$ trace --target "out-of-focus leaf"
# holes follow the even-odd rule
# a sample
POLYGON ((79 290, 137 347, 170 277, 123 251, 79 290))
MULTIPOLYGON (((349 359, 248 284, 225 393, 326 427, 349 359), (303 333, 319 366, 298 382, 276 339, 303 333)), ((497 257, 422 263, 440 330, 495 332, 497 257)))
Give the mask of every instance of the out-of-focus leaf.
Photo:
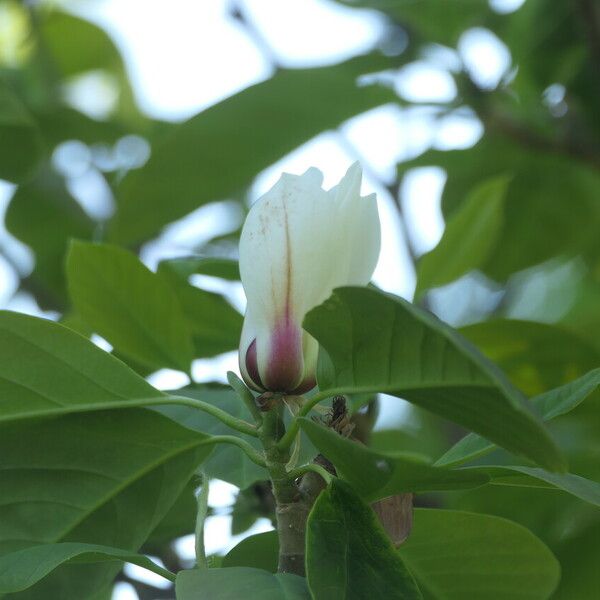
POLYGON ((45 141, 49 148, 53 148, 63 141, 72 140, 78 140, 87 144, 112 144, 122 137, 129 133, 125 126, 115 121, 101 121, 90 117, 72 108, 64 106, 57 106, 50 109, 46 108, 34 113, 38 122, 45 141))
MULTIPOLYGON (((62 416, 58 418, 4 423, 0 426, 0 462, 3 508, 0 512, 0 555, 43 543, 76 542, 106 545, 136 551, 171 507, 194 472, 210 452, 211 446, 202 445, 208 437, 180 426, 160 415, 144 409, 131 409, 62 416)), ((46 598, 86 598, 109 583, 120 566, 108 563, 104 565, 70 565, 62 567, 26 592, 18 596, 19 600, 46 598)))
POLYGON ((71 246, 67 261, 67 272, 70 296, 77 311, 93 329, 120 351, 145 365, 156 368, 168 367, 188 372, 193 355, 192 342, 187 318, 184 314, 176 294, 165 280, 145 267, 136 256, 125 250, 115 246, 74 242, 71 246))
POLYGON ((68 78, 88 72, 100 70, 112 74, 118 85, 119 101, 122 114, 137 120, 139 116, 121 55, 108 34, 101 28, 89 21, 69 13, 54 9, 46 12, 40 20, 40 33, 43 45, 40 51, 49 55, 45 58, 52 61, 61 78, 68 78))
POLYGON ((309 312, 303 326, 321 344, 317 374, 320 389, 334 394, 378 391, 396 395, 490 438, 508 450, 528 457, 551 470, 564 469, 564 460, 545 428, 529 409, 524 399, 499 370, 456 332, 430 314, 397 297, 367 288, 339 288, 325 303, 309 312))
POLYGON ((415 509, 412 533, 405 543, 400 546, 398 552, 422 589, 425 598, 432 600, 504 600, 516 597, 533 600, 547 600, 557 586, 560 574, 560 567, 556 559, 547 547, 527 529, 510 521, 487 515, 456 511, 429 509, 415 509))
POLYGON ((472 342, 489 358, 502 367, 514 383, 529 395, 539 394, 549 389, 557 387, 585 374, 600 364, 600 351, 581 337, 560 326, 521 320, 497 319, 462 327, 459 332, 472 342))
POLYGON ((145 556, 127 551, 101 545, 74 543, 61 543, 36 546, 28 548, 0 557, 0 593, 19 592, 32 586, 64 563, 92 563, 118 560, 128 562, 149 570, 173 581, 176 577, 171 573, 158 565, 145 556))
POLYGON ((232 567, 215 569, 187 570, 181 571, 177 574, 176 585, 176 592, 177 600, 235 600, 242 598, 249 600, 310 600, 310 595, 304 578, 295 575, 280 573, 274 574, 262 570, 243 567, 232 567))
POLYGON ((324 456, 334 464, 339 475, 345 479, 365 499, 373 501, 404 492, 419 492, 477 487, 484 484, 489 480, 487 475, 463 470, 438 469, 430 465, 424 459, 406 454, 377 452, 363 445, 343 437, 332 430, 319 425, 308 419, 302 418, 301 427, 324 456))
POLYGON ((194 534, 197 511, 197 502, 195 494, 195 490, 199 481, 199 477, 193 477, 172 506, 155 528, 150 534, 143 548, 144 552, 151 553, 156 550, 162 545, 171 543, 174 539, 189 535, 194 534))
POLYGON ((232 511, 231 534, 235 536, 247 531, 260 518, 268 518, 273 524, 275 521, 275 501, 273 496, 270 482, 266 481, 262 481, 254 484, 245 489, 240 489, 233 505, 232 511))
POLYGON ((95 225, 67 190, 61 178, 48 170, 43 170, 37 178, 19 187, 10 202, 6 215, 6 226, 9 232, 31 248, 35 255, 35 268, 29 279, 36 292, 36 298, 41 305, 48 308, 63 308, 67 302, 66 279, 63 267, 70 238, 91 239, 95 225))
POLYGON ((225 567, 251 567, 265 570, 273 573, 277 571, 278 553, 278 537, 276 531, 270 531, 250 536, 243 540, 224 556, 222 566, 225 567))
POLYGON ((293 149, 324 130, 335 127, 350 117, 395 99, 393 92, 378 85, 356 86, 356 79, 362 74, 389 68, 391 64, 384 56, 368 55, 335 66, 305 70, 281 70, 270 80, 251 87, 205 111, 182 124, 154 146, 151 158, 144 167, 128 174, 118 189, 118 210, 113 222, 112 240, 129 243, 142 240, 154 235, 166 224, 183 216, 209 201, 227 198, 250 184, 256 174, 293 149))
MULTIPOLYGON (((544 419, 548 420, 566 414, 575 408, 600 386, 600 368, 592 371, 574 381, 535 397, 532 401, 538 408, 544 419)), ((461 464, 489 453, 497 446, 477 434, 470 433, 459 441, 451 448, 435 463, 439 466, 448 466, 461 464)))
POLYGON ((473 147, 467 150, 443 151, 430 151, 399 166, 402 172, 413 167, 438 165, 447 170, 448 178, 443 193, 443 208, 446 216, 452 215, 466 199, 470 190, 482 180, 508 173, 514 175, 507 188, 504 206, 504 225, 495 245, 481 269, 494 279, 503 280, 515 272, 537 264, 556 256, 566 255, 571 256, 582 252, 599 251, 600 239, 597 233, 600 227, 600 173, 580 162, 555 153, 533 152, 499 135, 488 133, 473 147))
POLYGON ((416 2, 412 0, 337 0, 347 6, 377 9, 388 15, 391 19, 428 42, 435 42, 449 46, 455 46, 461 33, 470 28, 478 26, 488 26, 498 20, 498 16, 491 11, 489 4, 486 0, 465 0, 446 2, 440 2, 436 0, 421 0, 416 2))
POLYGON ((390 600, 419 600, 422 596, 410 573, 398 555, 389 539, 382 529, 373 511, 356 496, 346 484, 334 479, 328 488, 319 495, 308 518, 306 534, 306 566, 308 583, 314 600, 341 600, 349 598, 386 598, 390 600))
POLYGON ((164 270, 177 274, 181 278, 187 280, 192 274, 197 274, 210 276, 230 281, 240 281, 240 275, 238 261, 226 258, 208 257, 185 257, 165 260, 159 264, 159 271, 164 270))
POLYGON ((116 47, 110 38, 101 28, 86 20, 59 10, 51 10, 44 17, 41 24, 41 32, 46 48, 53 60, 64 76, 70 76, 89 71, 105 68, 111 70, 121 63, 121 57, 116 47))
MULTIPOLYGON (((200 263, 191 263, 180 260, 161 262, 158 268, 157 274, 168 282, 174 291, 188 320, 189 326, 192 333, 196 357, 208 357, 238 348, 243 318, 222 295, 203 290, 188 283, 188 279, 191 274, 197 272, 197 268, 202 268, 200 263)), ((216 272, 220 272, 222 266, 228 275, 232 275, 234 267, 237 271, 237 263, 228 261, 216 262, 210 261, 209 272, 213 267, 216 272)))
POLYGON ((552 600, 584 600, 594 597, 600 587, 600 571, 597 567, 600 550, 600 523, 596 523, 591 527, 587 527, 578 535, 569 538, 559 545, 556 552, 562 567, 562 574, 559 586, 552 600))
MULTIPOLYGON (((590 51, 588 27, 594 27, 593 23, 597 23, 598 13, 594 2, 580 4, 571 2, 554 2, 550 0, 528 0, 519 10, 515 18, 507 18, 497 31, 510 49, 514 62, 519 67, 511 86, 521 103, 535 99, 538 103, 538 113, 547 108, 540 103, 542 92, 553 84, 559 82, 566 87, 568 111, 565 116, 571 131, 575 130, 582 146, 595 144, 600 127, 600 117, 596 109, 600 96, 597 74, 597 52, 590 51)), ((527 114, 528 120, 535 118, 531 111, 527 114)), ((559 133, 564 133, 561 126, 555 123, 559 133)), ((565 141, 569 143, 568 132, 565 141)))
POLYGON ((458 210, 452 214, 447 224, 442 238, 434 249, 420 258, 417 271, 417 295, 429 288, 441 286, 451 282, 485 263, 490 253, 494 249, 502 228, 504 200, 508 183, 507 177, 496 177, 477 185, 469 194, 458 210))
POLYGON ((16 182, 20 182, 28 178, 38 165, 43 153, 43 146, 38 127, 27 109, 20 101, 0 75, 0 179, 16 182))

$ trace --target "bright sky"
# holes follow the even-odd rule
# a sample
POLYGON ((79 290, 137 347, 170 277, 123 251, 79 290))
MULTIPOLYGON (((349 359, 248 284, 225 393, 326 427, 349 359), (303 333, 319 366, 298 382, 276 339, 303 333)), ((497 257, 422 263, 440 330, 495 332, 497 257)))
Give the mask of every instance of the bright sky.
MULTIPOLYGON (((336 62, 368 50, 376 43, 384 24, 376 12, 345 9, 328 0, 247 0, 240 2, 265 44, 260 50, 242 26, 228 15, 228 1, 159 0, 62 0, 62 5, 106 27, 123 53, 138 102, 145 112, 164 119, 182 120, 252 84, 268 78, 272 70, 269 53, 283 66, 304 67, 336 62)), ((336 132, 324 133, 285 157, 258 176, 251 191, 255 199, 273 185, 283 171, 300 174, 312 165, 324 172, 326 188, 335 185, 353 161, 360 159, 365 169, 364 192, 377 191, 383 232, 382 251, 375 277, 378 286, 411 299, 415 281, 404 241, 399 233, 394 201, 381 186, 392 178, 398 160, 416 155, 431 146, 442 149, 469 147, 482 135, 479 123, 467 109, 435 121, 431 109, 426 106, 400 110, 397 106, 384 106, 352 119, 336 132)), ((458 53, 435 48, 428 60, 404 67, 397 76, 396 90, 407 99, 416 102, 448 101, 457 93, 448 70, 464 61, 483 85, 494 85, 511 63, 506 48, 489 31, 473 29, 462 38, 458 53)), ((412 172, 403 186, 403 207, 415 236, 414 242, 419 254, 433 248, 444 230, 439 201, 445 175, 441 170, 432 168, 412 172)), ((218 213, 207 219, 202 209, 174 227, 158 243, 144 250, 144 259, 151 265, 160 257, 171 254, 185 236, 206 235, 206 229, 218 224, 218 213)), ((73 92, 73 99, 86 99, 87 107, 101 113, 111 102, 110 89, 93 77, 73 92), (90 92, 101 101, 96 106, 89 103, 90 92)), ((230 516, 212 516, 207 525, 207 545, 210 551, 222 551, 238 542, 229 537, 230 516)), ((230 369, 237 369, 235 352, 213 361, 197 361, 193 372, 203 381, 230 369)), ((92 210, 104 210, 96 183, 74 175, 71 183, 92 210)), ((6 303, 18 283, 11 268, 0 259, 0 300, 6 303)), ((232 487, 216 481, 211 488, 211 505, 225 507, 232 497, 232 487)), ((163 370, 151 378, 158 387, 172 387, 185 383, 179 374, 163 370)), ((23 295, 9 304, 12 309, 40 313, 34 302, 23 295)), ((31 253, 16 243, 10 249, 25 269, 31 266, 31 253)), ((494 7, 508 12, 517 8, 522 0, 492 0, 494 7)), ((120 584, 114 599, 127 600, 137 597, 127 584, 120 584)), ((6 206, 13 187, 0 182, 0 211, 6 206)), ((176 546, 183 556, 191 557, 193 539, 183 539, 176 546)), ((397 399, 393 411, 385 401, 381 419, 398 418, 397 399)), ((243 303, 239 288, 233 295, 243 303)), ((268 526, 263 520, 257 527, 261 530, 268 526)), ((131 569, 131 576, 146 577, 131 569)))

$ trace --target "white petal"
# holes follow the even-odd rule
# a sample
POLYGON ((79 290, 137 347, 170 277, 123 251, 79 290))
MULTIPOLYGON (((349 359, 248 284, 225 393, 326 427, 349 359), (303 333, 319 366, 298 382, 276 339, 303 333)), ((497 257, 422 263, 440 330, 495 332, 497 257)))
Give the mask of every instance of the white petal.
MULTIPOLYGON (((241 346, 241 352, 250 345, 252 336, 256 335, 259 370, 263 380, 273 359, 274 331, 298 331, 306 313, 326 299, 334 288, 345 285, 364 285, 368 283, 376 264, 380 245, 380 226, 375 196, 360 197, 361 170, 358 163, 352 165, 337 187, 326 193, 321 187, 322 175, 317 169, 310 169, 302 176, 284 174, 275 186, 251 208, 240 237, 240 272, 251 315, 251 325, 245 326, 241 346)), ((303 336, 305 366, 298 371, 299 380, 313 372, 316 361, 316 341, 303 336)), ((287 356, 297 355, 288 343, 287 356)), ((287 371, 296 373, 286 362, 287 371)), ((297 339, 292 335, 278 339, 297 339)))

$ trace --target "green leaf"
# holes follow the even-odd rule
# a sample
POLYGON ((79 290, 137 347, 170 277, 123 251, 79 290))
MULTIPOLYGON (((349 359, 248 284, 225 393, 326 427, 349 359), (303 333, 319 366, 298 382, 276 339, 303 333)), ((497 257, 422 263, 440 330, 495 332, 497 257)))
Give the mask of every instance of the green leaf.
MULTIPOLYGON (((143 549, 147 554, 155 554, 160 553, 159 549, 172 542, 176 539, 184 536, 194 534, 195 525, 198 506, 195 492, 200 483, 200 478, 193 476, 169 510, 151 533, 145 543, 143 549)), ((203 466, 207 463, 205 460, 203 466)))
MULTIPOLYGON (((0 514, 0 555, 37 545, 64 542, 77 542, 103 545, 136 551, 163 518, 189 481, 192 474, 210 453, 209 437, 184 428, 160 415, 145 409, 132 409, 125 411, 108 411, 0 424, 0 471, 2 475, 2 510, 0 514)), ((120 566, 107 563, 102 565, 68 565, 59 569, 18 598, 86 598, 94 590, 100 589, 113 578, 120 566)))
POLYGON ((100 69, 113 69, 121 63, 121 57, 116 47, 110 38, 102 29, 90 22, 68 13, 57 10, 53 10, 45 15, 42 24, 42 35, 53 60, 64 76, 70 76, 100 69))
POLYGON ((8 311, 0 311, 0 422, 28 419, 111 407, 135 399, 156 399, 164 396, 121 362, 100 349, 87 339, 67 328, 51 321, 8 311))
POLYGON ((6 226, 9 232, 31 248, 35 255, 35 269, 29 277, 39 303, 45 307, 54 309, 64 307, 67 303, 66 279, 64 269, 65 258, 70 238, 91 239, 94 231, 94 224, 67 190, 64 181, 57 175, 48 169, 43 169, 35 179, 19 187, 11 200, 6 213, 6 226))
POLYGON ((431 466, 425 460, 406 454, 377 452, 341 436, 332 430, 316 424, 309 419, 302 418, 301 427, 321 453, 334 464, 339 474, 364 498, 373 501, 403 492, 423 492, 439 490, 473 488, 489 482, 487 475, 463 470, 441 469, 431 466))
POLYGON ((32 547, 0 557, 0 593, 5 593, 22 591, 36 583, 65 562, 82 562, 92 563, 118 560, 138 565, 175 582, 175 575, 162 568, 145 556, 106 546, 76 543, 62 543, 60 544, 49 544, 32 547))
POLYGON ((118 210, 112 225, 111 236, 114 241, 128 243, 143 240, 154 235, 165 225, 185 215, 205 203, 229 197, 248 186, 256 174, 298 146, 325 130, 335 127, 357 114, 396 99, 392 91, 375 85, 358 87, 355 80, 362 74, 389 68, 392 64, 384 56, 368 55, 335 66, 300 70, 280 70, 269 80, 251 87, 206 110, 178 127, 153 148, 152 156, 145 166, 128 174, 121 184, 117 194, 118 210))
POLYGON ((587 373, 600 363, 600 351, 580 336, 559 326, 529 321, 502 319, 492 320, 463 327, 458 331, 478 347, 485 355, 500 366, 517 386, 529 394, 534 395, 559 386, 587 373))
POLYGON ((135 120, 140 119, 122 58, 116 46, 109 35, 100 27, 87 20, 60 10, 45 11, 39 23, 39 32, 42 39, 43 47, 40 51, 47 54, 62 80, 86 73, 95 71, 106 72, 114 78, 119 87, 119 100, 122 116, 131 117, 135 120))
POLYGON ((564 469, 564 459, 544 427, 528 407, 524 399, 499 370, 456 332, 430 314, 397 297, 369 288, 339 288, 325 303, 309 312, 304 321, 304 327, 321 345, 317 375, 320 389, 331 394, 366 392, 383 392, 399 396, 485 436, 512 452, 524 455, 550 470, 564 469))
POLYGON ((43 147, 40 133, 36 124, 27 109, 20 101, 0 75, 0 179, 16 182, 20 182, 28 178, 39 164, 43 154, 43 147))
POLYGON ((560 584, 552 600, 569 600, 593 598, 600 586, 600 571, 597 567, 597 560, 600 550, 600 522, 596 522, 594 525, 585 527, 575 535, 567 538, 557 547, 557 556, 563 569, 560 584))
POLYGON ((233 600, 238 600, 242 598, 249 600, 309 600, 310 596, 304 578, 289 574, 274 574, 257 569, 241 567, 227 568, 180 571, 177 575, 176 584, 176 600, 233 600))
POLYGON ((492 465, 480 467, 474 467, 466 469, 489 474, 494 485, 510 485, 528 487, 545 487, 554 488, 568 493, 590 504, 600 507, 600 483, 569 473, 551 473, 542 469, 521 466, 503 465, 492 465))
MULTIPOLYGON (((532 402, 538 409, 544 420, 549 420, 568 413, 575 408, 600 386, 600 367, 574 381, 533 398, 532 402)), ((496 446, 489 441, 475 434, 471 433, 460 440, 441 457, 435 463, 439 466, 454 466, 482 456, 494 450, 496 446)))
MULTIPOLYGON (((188 283, 188 277, 203 267, 196 262, 177 260, 175 261, 164 261, 159 264, 157 274, 165 279, 173 289, 189 322, 189 326, 192 332, 196 357, 209 357, 235 349, 239 346, 243 319, 237 310, 221 295, 198 288, 188 283)), ((221 267, 228 275, 232 275, 233 268, 239 274, 237 263, 232 261, 220 261, 214 260, 206 264, 209 271, 220 272, 221 267)))
POLYGON ((308 518, 306 534, 306 559, 307 579, 314 600, 343 600, 353 598, 385 598, 391 600, 406 600, 423 598, 411 575, 396 552, 389 539, 382 529, 373 511, 356 496, 346 484, 334 479, 329 487, 319 495, 308 518))
POLYGON ((168 367, 188 372, 193 355, 192 343, 188 323, 176 294, 165 280, 145 267, 136 256, 125 250, 112 245, 73 242, 67 260, 67 274, 70 294, 76 310, 92 328, 122 353, 145 365, 157 368, 168 367))
POLYGON ((277 571, 278 557, 278 536, 277 531, 270 531, 247 537, 238 544, 224 556, 222 566, 225 567, 251 567, 268 571, 273 573, 277 571))
POLYGON ((546 392, 533 399, 534 404, 538 407, 544 419, 549 420, 562 415, 566 414, 575 408, 591 394, 600 387, 600 368, 596 368, 579 378, 558 388, 546 392))
POLYGON ((583 163, 555 152, 533 151, 497 133, 487 134, 471 149, 451 151, 429 151, 418 157, 399 166, 402 171, 416 167, 439 165, 449 173, 442 197, 444 213, 447 218, 458 210, 470 191, 484 179, 509 173, 513 175, 506 192, 503 226, 496 244, 481 268, 487 275, 502 282, 512 274, 557 256, 573 256, 585 251, 599 250, 600 207, 597 200, 600 194, 600 173, 583 163))
POLYGON ((210 257, 184 257, 180 258, 162 260, 157 271, 166 270, 178 275, 182 279, 187 280, 191 275, 196 274, 211 276, 230 281, 240 281, 240 275, 238 261, 226 258, 210 257))
MULTIPOLYGON (((266 470, 252 462, 243 451, 234 446, 222 444, 218 446, 203 467, 204 472, 211 478, 218 478, 244 489, 253 484, 268 478, 266 470)), ((192 430, 211 435, 232 434, 231 430, 219 420, 201 411, 185 406, 165 406, 155 409, 180 424, 192 430)), ((196 388, 186 388, 177 390, 177 395, 199 399, 218 407, 235 417, 248 421, 252 419, 243 404, 231 389, 211 389, 206 387, 196 388)), ((260 450, 260 445, 257 439, 249 436, 238 434, 255 448, 260 450)))
POLYGON ((511 600, 518 597, 527 600, 545 600, 550 597, 558 583, 560 572, 559 564, 547 547, 527 529, 511 521, 486 515, 448 510, 426 509, 415 509, 413 528, 407 541, 397 550, 421 587, 426 600, 511 600))
POLYGON ((416 33, 428 42, 435 42, 453 47, 455 46, 461 33, 469 28, 493 23, 499 17, 491 11, 487 0, 464 0, 441 3, 437 0, 420 0, 416 2, 412 0, 337 0, 347 6, 360 7, 380 10, 385 13, 395 22, 408 29, 412 36, 416 33))
POLYGON ((420 258, 417 271, 417 295, 430 288, 442 286, 481 266, 494 249, 502 228, 504 200, 508 183, 508 177, 495 177, 477 185, 468 195, 458 210, 454 212, 448 221, 442 238, 434 249, 420 258))

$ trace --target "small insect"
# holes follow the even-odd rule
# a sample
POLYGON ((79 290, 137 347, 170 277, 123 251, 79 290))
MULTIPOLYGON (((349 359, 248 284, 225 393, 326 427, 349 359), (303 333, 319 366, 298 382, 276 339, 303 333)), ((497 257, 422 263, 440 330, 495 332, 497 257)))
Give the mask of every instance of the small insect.
POLYGON ((349 437, 354 429, 355 425, 350 420, 346 405, 346 400, 344 396, 336 396, 333 398, 331 410, 327 413, 325 421, 326 426, 332 429, 344 437, 349 437))

